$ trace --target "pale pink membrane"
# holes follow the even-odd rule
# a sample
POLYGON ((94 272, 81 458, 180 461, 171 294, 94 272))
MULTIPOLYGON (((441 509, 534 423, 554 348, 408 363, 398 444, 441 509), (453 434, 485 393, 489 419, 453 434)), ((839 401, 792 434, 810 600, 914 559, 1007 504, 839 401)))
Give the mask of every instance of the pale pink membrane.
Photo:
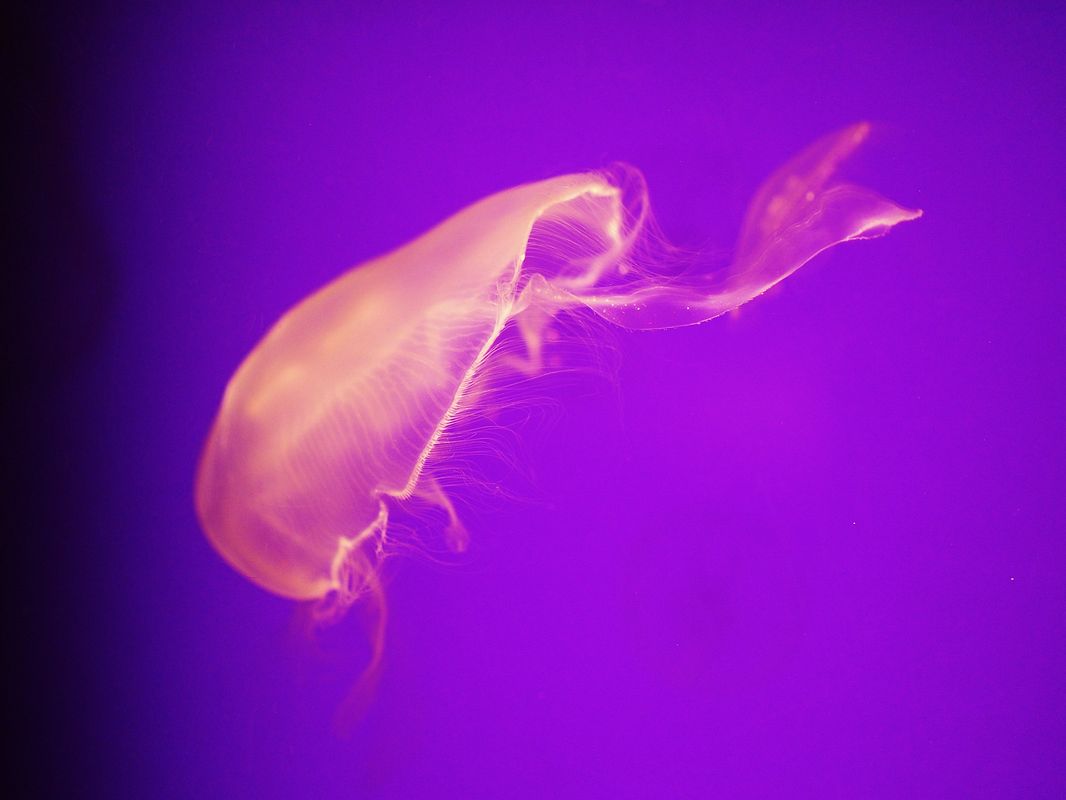
POLYGON ((229 382, 202 456, 196 483, 196 508, 210 542, 236 570, 269 591, 297 600, 320 600, 323 614, 339 613, 356 599, 366 596, 377 609, 370 676, 381 659, 384 606, 377 571, 387 534, 390 498, 401 500, 416 495, 446 510, 450 541, 461 549, 465 536, 447 496, 425 466, 430 458, 450 423, 482 394, 470 388, 505 327, 514 319, 528 351, 521 369, 537 371, 546 327, 558 313, 583 306, 625 329, 657 329, 696 324, 714 318, 758 296, 826 248, 845 241, 882 235, 896 224, 921 216, 860 187, 831 182, 838 166, 869 133, 864 122, 820 140, 773 174, 751 201, 731 264, 714 270, 663 242, 651 220, 643 178, 632 168, 568 175, 516 187, 476 202, 402 248, 351 269, 289 310, 248 355, 229 382))

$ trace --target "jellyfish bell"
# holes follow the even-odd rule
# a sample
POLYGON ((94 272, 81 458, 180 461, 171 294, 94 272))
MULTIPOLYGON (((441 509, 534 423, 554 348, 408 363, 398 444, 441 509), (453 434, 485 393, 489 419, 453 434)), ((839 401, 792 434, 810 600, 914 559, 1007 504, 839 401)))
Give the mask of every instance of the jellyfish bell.
POLYGON ((523 246, 533 222, 544 209, 585 191, 600 191, 594 179, 574 176, 547 181, 496 195, 473 205, 410 244, 346 273, 287 312, 240 365, 227 387, 201 461, 195 497, 202 524, 213 545, 238 571, 270 591, 295 599, 315 599, 340 586, 346 556, 369 538, 383 535, 388 522, 384 497, 439 494, 422 469, 443 429, 461 408, 472 377, 508 321, 529 307, 532 295, 517 296, 523 246))
POLYGON ((241 574, 270 592, 296 600, 317 601, 323 618, 333 618, 362 597, 376 610, 371 671, 380 663, 385 608, 378 570, 389 549, 390 503, 418 498, 443 510, 447 537, 456 550, 465 546, 466 534, 436 470, 462 443, 447 435, 457 419, 485 397, 485 381, 502 333, 513 324, 526 348, 520 359, 510 354, 507 368, 531 374, 541 371, 546 332, 559 314, 584 307, 614 325, 633 330, 673 328, 707 321, 760 295, 824 249, 845 241, 881 235, 896 224, 921 216, 864 188, 833 182, 838 166, 870 132, 862 122, 820 140, 775 172, 755 194, 744 220, 732 262, 715 270, 668 244, 656 230, 641 173, 623 164, 601 172, 566 175, 512 188, 476 202, 404 246, 346 272, 287 311, 252 350, 229 381, 203 451, 196 479, 195 504, 203 529, 214 548, 241 574))

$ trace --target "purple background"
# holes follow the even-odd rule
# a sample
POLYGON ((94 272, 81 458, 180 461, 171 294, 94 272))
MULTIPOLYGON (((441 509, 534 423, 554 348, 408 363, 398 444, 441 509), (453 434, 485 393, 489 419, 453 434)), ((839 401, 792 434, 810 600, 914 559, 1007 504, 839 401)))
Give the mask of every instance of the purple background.
POLYGON ((1066 791, 1066 505, 1063 494, 1064 123, 1063 14, 1030 6, 812 4, 582 4, 295 8, 279 3, 100 13, 67 28, 61 72, 70 168, 99 257, 83 272, 67 335, 86 342, 57 384, 70 404, 63 459, 80 525, 65 566, 78 590, 68 621, 79 678, 64 706, 82 791, 134 797, 1061 797, 1066 791), (328 662, 312 656, 293 632, 294 606, 250 585, 219 560, 199 531, 190 499, 195 460, 228 375, 280 312, 348 266, 402 243, 472 200, 518 183, 625 159, 644 170, 660 222, 675 241, 730 246, 749 196, 769 172, 816 137, 863 118, 881 126, 848 175, 927 215, 880 240, 835 249, 735 316, 677 332, 617 335, 618 382, 588 377, 569 387, 555 419, 519 436, 540 501, 469 508, 473 551, 452 567, 412 558, 392 565, 386 668, 375 705, 350 742, 330 737, 328 717, 367 653, 355 622, 331 633, 328 662))

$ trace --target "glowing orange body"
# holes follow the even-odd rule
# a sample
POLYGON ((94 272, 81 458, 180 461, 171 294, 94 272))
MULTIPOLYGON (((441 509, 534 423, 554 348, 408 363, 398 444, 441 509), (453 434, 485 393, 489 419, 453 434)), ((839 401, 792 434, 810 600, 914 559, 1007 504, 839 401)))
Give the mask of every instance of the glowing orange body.
POLYGON ((843 241, 879 235, 921 212, 904 209, 866 189, 829 183, 839 163, 864 139, 869 127, 862 123, 821 140, 770 177, 751 202, 731 265, 715 271, 676 271, 676 253, 655 236, 642 179, 634 169, 565 176, 514 188, 473 204, 406 246, 345 273, 286 313, 241 364, 228 385, 202 457, 196 484, 196 508, 211 543, 232 566, 262 587, 286 597, 305 600, 341 595, 341 606, 369 590, 381 597, 367 543, 380 549, 388 523, 384 496, 403 498, 417 492, 444 506, 458 531, 450 503, 423 468, 442 431, 465 402, 468 384, 508 321, 516 318, 529 351, 529 370, 537 369, 544 325, 563 310, 583 305, 613 323, 632 329, 666 328, 703 322, 745 303, 788 275, 820 251, 843 241))

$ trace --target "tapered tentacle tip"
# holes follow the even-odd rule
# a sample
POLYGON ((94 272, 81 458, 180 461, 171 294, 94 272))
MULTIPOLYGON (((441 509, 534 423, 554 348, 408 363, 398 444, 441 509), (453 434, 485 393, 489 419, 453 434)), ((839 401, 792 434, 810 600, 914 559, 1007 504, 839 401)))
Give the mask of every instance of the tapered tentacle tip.
POLYGON ((470 538, 468 533, 462 525, 453 525, 448 527, 445 534, 448 547, 454 552, 459 553, 465 552, 469 547, 470 538))
POLYGON ((876 198, 869 216, 862 225, 858 227, 856 235, 848 238, 861 239, 877 238, 885 235, 898 224, 918 220, 925 212, 921 209, 903 207, 881 198, 876 198))
POLYGON ((332 728, 334 735, 341 739, 350 739, 359 724, 366 716, 373 702, 379 682, 381 669, 379 661, 368 666, 364 672, 359 678, 335 712, 332 721, 332 728))

